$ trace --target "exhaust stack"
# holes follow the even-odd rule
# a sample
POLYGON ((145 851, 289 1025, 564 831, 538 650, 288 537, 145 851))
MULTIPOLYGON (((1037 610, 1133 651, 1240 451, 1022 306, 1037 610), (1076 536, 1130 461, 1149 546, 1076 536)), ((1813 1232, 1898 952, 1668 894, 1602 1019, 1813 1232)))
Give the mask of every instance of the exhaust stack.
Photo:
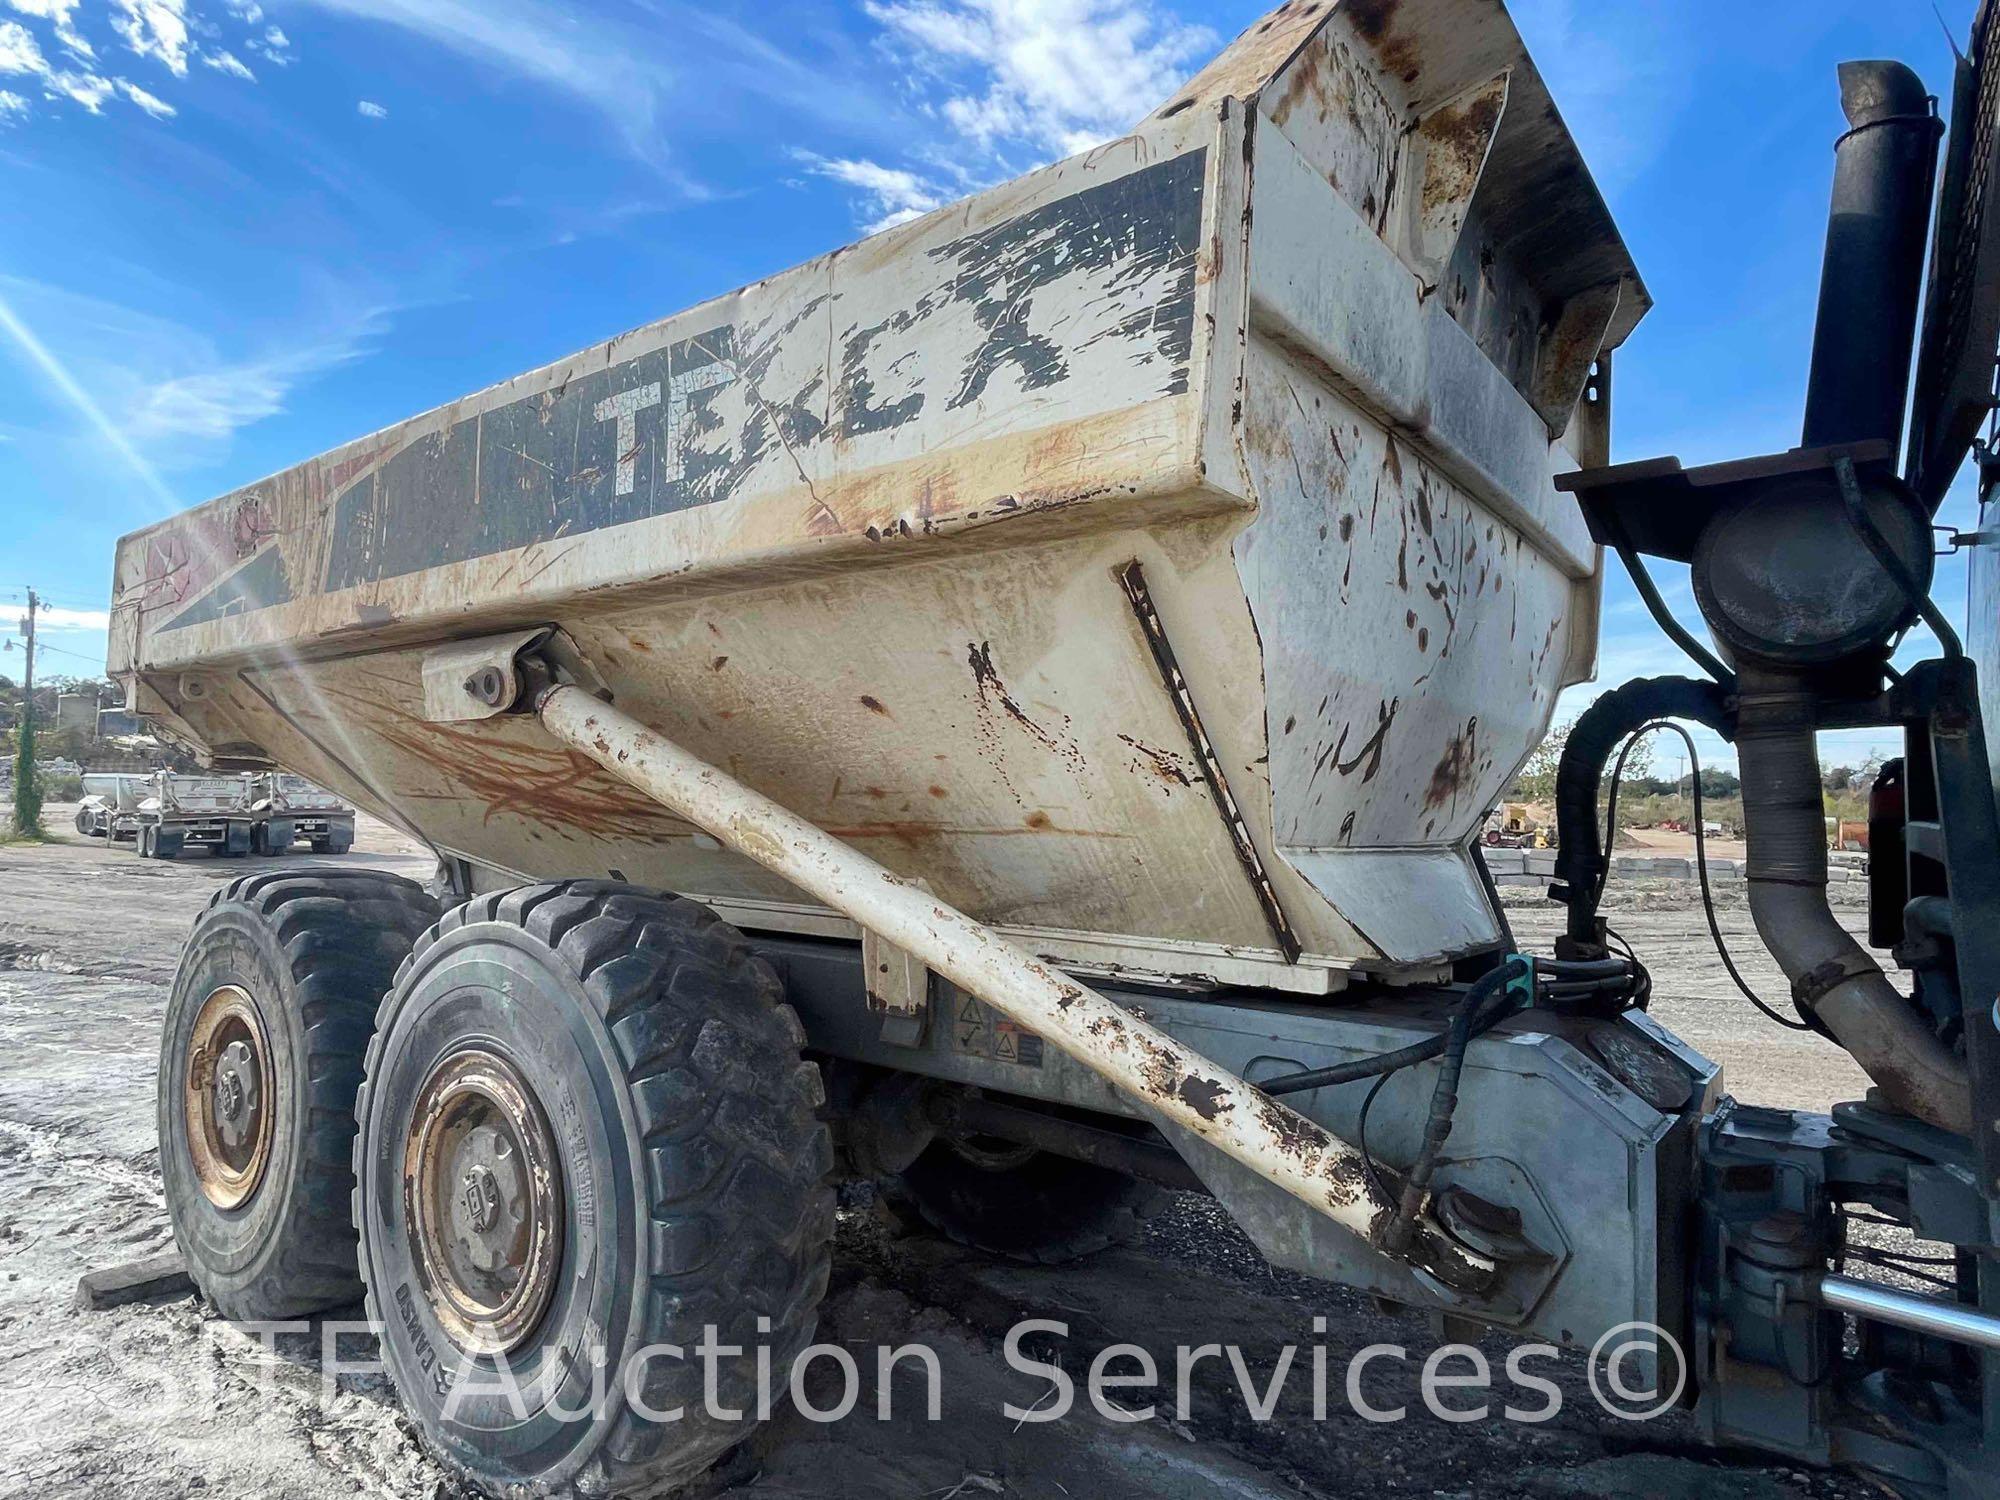
POLYGON ((1918 76, 1905 65, 1885 60, 1842 63, 1839 71, 1842 105, 1851 128, 1837 141, 1835 175, 1803 429, 1804 447, 1882 439, 1899 447, 1918 311, 1938 142, 1943 130, 1934 103, 1918 76))

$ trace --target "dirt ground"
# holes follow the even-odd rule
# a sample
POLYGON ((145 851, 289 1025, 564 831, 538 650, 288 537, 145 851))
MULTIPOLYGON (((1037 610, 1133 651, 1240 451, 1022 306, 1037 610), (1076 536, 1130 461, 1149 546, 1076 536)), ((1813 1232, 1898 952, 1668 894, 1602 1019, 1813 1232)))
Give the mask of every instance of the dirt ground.
MULTIPOLYGON (((943 1419, 927 1421, 911 1367, 894 1385, 894 1419, 877 1421, 868 1364, 860 1413, 830 1427, 788 1414, 754 1433, 698 1491, 705 1497, 1096 1497, 1459 1496, 1794 1500, 1862 1495, 1854 1481, 1699 1449, 1684 1416, 1631 1424, 1605 1416, 1587 1396, 1580 1360, 1546 1366, 1564 1394, 1559 1415, 1537 1425, 1500 1420, 1501 1383, 1490 1419, 1448 1424, 1424 1410, 1414 1378, 1439 1333, 1345 1291, 1272 1271, 1209 1203, 1187 1197, 1154 1222, 1144 1245, 1062 1270, 1021 1269, 903 1234, 864 1201, 843 1211, 821 1337, 855 1346, 919 1340, 939 1356, 943 1419), (1050 1388, 1002 1359, 1005 1330, 1025 1316, 1065 1320, 1070 1336, 1036 1345, 1078 1377, 1100 1349, 1131 1342, 1158 1354, 1167 1391, 1152 1419, 1114 1423, 1080 1399, 1070 1417, 1032 1426, 1002 1416, 1004 1401, 1029 1408, 1050 1388), (1188 1420, 1171 1418, 1174 1346, 1236 1342, 1260 1387, 1289 1343, 1300 1360, 1268 1421, 1253 1420, 1225 1360, 1196 1365, 1188 1420), (1401 1422, 1366 1422, 1339 1392, 1349 1357, 1372 1343, 1405 1346, 1409 1362, 1374 1361, 1361 1388, 1376 1409, 1408 1408, 1401 1422), (1317 1345, 1333 1370, 1327 1416, 1315 1418, 1305 1366, 1317 1345)), ((50 846, 0 846, 0 1400, 0 1496, 455 1496, 458 1492, 424 1456, 383 1377, 323 1368, 323 1324, 265 1347, 186 1296, 108 1313, 77 1313, 71 1299, 80 1272, 169 1248, 155 1140, 155 1048, 178 948, 197 910, 246 864, 198 857, 158 864, 72 836, 50 846)), ((1863 1088, 1862 1075, 1826 1044, 1779 1030, 1734 996, 1685 891, 1637 886, 1613 893, 1614 921, 1653 967, 1658 1018, 1726 1065, 1735 1092, 1759 1102, 1822 1108, 1863 1088)), ((365 823, 351 861, 424 877, 427 859, 385 827, 365 823)), ((1753 982, 1783 994, 1738 908, 1722 918, 1753 982)), ((1518 891, 1511 915, 1522 945, 1546 949, 1556 913, 1518 891)), ((363 1334, 338 1346, 346 1363, 366 1362, 372 1343, 363 1334)), ((66 828, 69 809, 50 807, 48 822, 66 828)), ((1498 1370, 1507 1345, 1483 1345, 1498 1370)))
MULTIPOLYGON (((1691 858, 1696 854, 1693 833, 1654 828, 1647 829, 1629 828, 1621 830, 1619 847, 1630 852, 1647 852, 1691 858)), ((1746 846, 1742 839, 1711 835, 1703 841, 1709 857, 1717 859, 1743 859, 1746 854, 1746 846)))

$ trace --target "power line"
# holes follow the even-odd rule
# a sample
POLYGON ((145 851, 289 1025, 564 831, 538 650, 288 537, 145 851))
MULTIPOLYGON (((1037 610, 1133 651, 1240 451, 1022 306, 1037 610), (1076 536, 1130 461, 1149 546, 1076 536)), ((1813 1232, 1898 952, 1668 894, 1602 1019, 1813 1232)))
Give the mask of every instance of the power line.
MULTIPOLYGON (((43 604, 55 603, 63 607, 87 609, 100 609, 105 607, 103 599, 91 599, 80 594, 72 596, 65 592, 59 595, 52 595, 39 590, 32 590, 43 604)), ((31 591, 27 585, 0 585, 10 600, 23 602, 27 593, 31 591)))
MULTIPOLYGON (((35 653, 53 652, 86 662, 96 662, 97 658, 88 654, 71 652, 61 648, 51 646, 45 640, 39 639, 39 631, 34 647, 35 653)), ((9 636, 9 640, 20 644, 19 637, 9 636)))

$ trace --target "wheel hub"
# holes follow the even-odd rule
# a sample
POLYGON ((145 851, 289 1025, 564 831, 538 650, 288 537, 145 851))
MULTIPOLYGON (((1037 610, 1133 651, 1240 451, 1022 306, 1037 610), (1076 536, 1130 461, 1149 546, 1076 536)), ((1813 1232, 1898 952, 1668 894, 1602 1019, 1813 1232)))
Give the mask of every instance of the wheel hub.
POLYGON ((405 1150, 404 1185, 407 1219, 427 1297, 447 1334, 468 1354, 499 1354, 517 1347, 533 1332, 553 1297, 562 1250, 563 1195, 559 1160, 547 1119, 527 1082, 509 1060, 483 1047, 469 1047, 441 1059, 420 1089, 405 1150))
POLYGON ((211 992, 198 1011, 190 1036, 187 1065, 183 1085, 183 1106, 191 1155, 201 1190, 212 1203, 227 1210, 239 1207, 257 1191, 268 1163, 274 1131, 273 1087, 268 1040, 261 1015, 246 990, 226 984, 211 992))
POLYGON ((258 1060, 247 1040, 236 1040, 225 1048, 217 1064, 214 1089, 218 1131, 224 1144, 238 1149, 248 1143, 263 1112, 263 1094, 258 1060))

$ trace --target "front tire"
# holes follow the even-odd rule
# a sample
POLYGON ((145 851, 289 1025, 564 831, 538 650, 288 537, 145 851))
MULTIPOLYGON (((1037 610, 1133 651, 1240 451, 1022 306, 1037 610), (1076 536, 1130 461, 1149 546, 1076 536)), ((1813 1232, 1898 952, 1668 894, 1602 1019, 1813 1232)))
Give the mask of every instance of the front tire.
POLYGON ((355 1150, 356 1206, 370 1316, 382 1329, 382 1356, 427 1443, 446 1465, 489 1493, 647 1491, 695 1477, 748 1430, 707 1410, 696 1349, 707 1327, 742 1356, 717 1359, 719 1407, 755 1411, 755 1346, 769 1349, 775 1390, 812 1335, 827 1282, 834 1205, 820 1071, 800 1055, 805 1036, 774 974, 737 931, 694 903, 609 882, 573 881, 481 897, 446 914, 405 963, 371 1042, 355 1150), (685 1360, 649 1359, 638 1394, 653 1412, 683 1411, 679 1421, 651 1420, 632 1408, 624 1374, 639 1351, 662 1343, 688 1351, 685 1360), (587 1420, 565 1420, 580 1405, 594 1388, 606 1398, 587 1420))
POLYGON ((354 1104, 376 1005, 417 936, 437 915, 432 899, 412 882, 372 872, 316 871, 240 878, 216 893, 186 942, 167 1012, 158 1101, 162 1172, 173 1230, 193 1280, 227 1317, 237 1320, 281 1319, 357 1301, 361 1295, 350 1207, 354 1104))

